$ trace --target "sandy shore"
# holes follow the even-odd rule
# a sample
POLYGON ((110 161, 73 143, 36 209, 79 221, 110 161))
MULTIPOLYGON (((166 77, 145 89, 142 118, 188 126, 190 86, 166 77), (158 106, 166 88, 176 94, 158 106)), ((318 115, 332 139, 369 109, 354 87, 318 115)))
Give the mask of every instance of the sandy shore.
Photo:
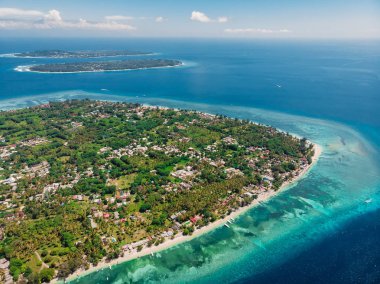
MULTIPOLYGON (((220 219, 201 228, 195 230, 191 236, 178 235, 173 239, 168 239, 163 243, 157 246, 145 247, 140 252, 125 253, 124 256, 118 258, 107 262, 108 261, 103 260, 96 266, 92 266, 86 270, 82 269, 78 270, 67 278, 69 282, 79 277, 104 269, 112 269, 112 266, 144 256, 156 253, 174 246, 191 240, 215 229, 226 224, 228 220, 235 218, 252 208, 267 200, 282 191, 288 188, 304 177, 307 172, 315 165, 322 152, 322 147, 319 145, 314 143, 314 155, 312 159, 312 164, 300 171, 298 175, 291 180, 284 183, 278 191, 271 190, 261 194, 249 205, 238 209, 222 219, 220 219)), ((56 278, 51 283, 55 283, 59 282, 56 278)))

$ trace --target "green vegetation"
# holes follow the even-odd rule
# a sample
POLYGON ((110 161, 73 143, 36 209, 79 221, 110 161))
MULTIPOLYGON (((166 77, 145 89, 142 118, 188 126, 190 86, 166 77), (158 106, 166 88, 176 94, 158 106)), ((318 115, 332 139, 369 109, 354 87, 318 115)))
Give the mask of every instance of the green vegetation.
POLYGON ((157 245, 179 234, 188 235, 198 228, 225 216, 238 208, 249 204, 261 194, 278 189, 284 181, 290 180, 309 164, 313 155, 313 146, 304 139, 299 139, 271 128, 245 121, 185 110, 175 110, 141 106, 134 104, 73 100, 0 113, 0 257, 10 260, 9 272, 16 281, 22 275, 31 282, 48 282, 54 277, 64 278, 81 267, 86 268, 90 263, 96 265, 100 260, 117 258, 121 254, 140 250, 147 246, 157 245))
POLYGON ((103 61, 91 62, 81 62, 59 63, 54 63, 35 65, 29 67, 29 71, 40 72, 56 72, 60 73, 75 72, 91 72, 112 71, 133 70, 138 69, 179 66, 183 63, 177 60, 161 59, 136 59, 134 60, 103 61))

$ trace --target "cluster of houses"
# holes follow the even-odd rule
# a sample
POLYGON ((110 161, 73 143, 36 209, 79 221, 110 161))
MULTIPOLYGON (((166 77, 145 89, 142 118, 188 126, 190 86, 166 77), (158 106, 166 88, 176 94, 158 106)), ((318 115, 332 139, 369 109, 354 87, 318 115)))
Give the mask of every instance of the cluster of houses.
POLYGON ((230 168, 225 169, 226 175, 227 173, 227 178, 230 179, 237 176, 244 176, 243 172, 242 172, 238 169, 230 167, 230 168))
POLYGON ((49 143, 49 140, 39 137, 37 137, 35 138, 20 142, 20 145, 26 147, 33 147, 42 144, 49 143))
POLYGON ((196 225, 198 221, 202 220, 203 216, 197 215, 192 217, 188 220, 181 223, 178 222, 178 218, 184 214, 186 213, 186 209, 176 213, 170 216, 170 218, 173 222, 173 224, 171 228, 167 230, 162 232, 155 236, 149 236, 146 238, 133 243, 127 244, 122 247, 123 251, 126 252, 132 253, 138 251, 138 248, 143 248, 143 247, 148 245, 149 242, 158 238, 162 238, 162 240, 169 239, 175 237, 176 234, 181 234, 180 230, 191 225, 196 225))
POLYGON ((162 188, 166 190, 168 192, 175 192, 184 190, 188 190, 192 188, 193 184, 193 182, 191 181, 187 181, 185 182, 183 181, 179 183, 170 182, 165 185, 162 186, 162 188))
POLYGON ((183 169, 178 170, 170 174, 174 177, 184 180, 188 180, 194 177, 194 176, 199 172, 195 170, 190 166, 188 166, 183 169))
MULTIPOLYGON (((48 143, 49 141, 44 138, 39 137, 31 139, 23 141, 22 141, 16 144, 12 144, 4 146, 0 146, 0 159, 5 160, 9 159, 12 154, 17 153, 17 146, 30 147, 36 146, 42 144, 48 143)), ((1 140, 0 142, 5 143, 5 138, 1 137, 0 136, 1 140)))
POLYGON ((148 147, 137 144, 137 142, 133 142, 127 146, 119 149, 113 150, 109 147, 105 147, 101 148, 98 152, 100 154, 110 153, 111 154, 107 156, 108 161, 114 158, 119 158, 123 156, 132 156, 140 154, 144 155, 148 151, 148 147))
POLYGON ((151 147, 152 150, 157 151, 163 152, 167 155, 177 154, 182 152, 176 147, 172 145, 168 145, 162 146, 155 145, 151 147))
POLYGON ((10 159, 9 158, 12 154, 17 153, 16 148, 17 145, 15 144, 11 144, 13 145, 1 146, 0 149, 0 158, 4 160, 10 159))
POLYGON ((78 128, 83 127, 83 123, 81 122, 71 121, 71 125, 73 130, 78 128))
POLYGON ((94 110, 83 115, 81 116, 86 117, 91 117, 103 119, 105 118, 109 118, 111 116, 107 113, 104 113, 98 109, 106 105, 106 103, 104 102, 100 102, 100 101, 91 105, 91 109, 92 107, 94 110))
POLYGON ((48 175, 49 174, 50 166, 48 162, 46 161, 44 161, 40 163, 32 166, 31 167, 27 166, 26 165, 22 171, 24 174, 26 176, 30 178, 39 177, 43 177, 48 175))
MULTIPOLYGON (((6 185, 10 187, 10 192, 7 193, 11 195, 11 192, 16 192, 18 185, 18 181, 23 178, 27 178, 40 177, 46 176, 49 172, 49 164, 46 161, 30 167, 26 166, 20 173, 15 173, 11 174, 7 179, 0 180, 0 185, 6 185)), ((6 209, 17 208, 16 204, 12 202, 12 198, 7 198, 0 201, 0 206, 6 209)), ((35 198, 42 199, 42 194, 37 193, 35 198)))
POLYGON ((9 177, 5 179, 0 181, 0 184, 8 185, 10 186, 12 191, 15 191, 17 188, 17 180, 18 180, 23 177, 22 176, 18 174, 14 173, 9 176, 9 177))
POLYGON ((231 137, 232 136, 228 136, 222 139, 222 141, 228 145, 233 145, 238 144, 236 139, 231 137))

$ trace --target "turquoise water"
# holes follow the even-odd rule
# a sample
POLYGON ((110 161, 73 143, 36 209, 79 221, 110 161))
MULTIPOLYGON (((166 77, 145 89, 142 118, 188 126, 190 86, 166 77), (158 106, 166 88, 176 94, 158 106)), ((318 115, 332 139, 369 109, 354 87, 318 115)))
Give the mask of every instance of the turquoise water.
MULTIPOLYGON (((310 139, 323 147, 323 153, 318 162, 307 175, 295 185, 283 191, 273 198, 242 215, 230 228, 221 227, 195 239, 152 256, 147 256, 77 279, 72 283, 143 283, 147 282, 180 283, 208 283, 218 281, 222 283, 353 283, 376 283, 380 280, 378 230, 380 222, 380 184, 379 133, 380 125, 378 92, 380 84, 380 48, 378 43, 353 44, 305 43, 246 43, 239 44, 198 42, 189 49, 189 41, 164 43, 141 41, 132 45, 155 47, 169 58, 186 60, 193 63, 186 68, 166 70, 149 70, 125 73, 53 75, 14 72, 12 67, 24 61, 20 59, 1 59, 0 91, 4 96, 1 108, 12 108, 70 98, 86 98, 134 101, 155 105, 193 109, 243 118, 270 125, 310 139), (373 202, 365 203, 370 197, 373 202)), ((26 49, 22 43, 6 42, 4 53, 26 49)), ((77 42, 78 49, 86 45, 82 42, 77 42)), ((112 45, 104 42, 100 46, 112 45)))

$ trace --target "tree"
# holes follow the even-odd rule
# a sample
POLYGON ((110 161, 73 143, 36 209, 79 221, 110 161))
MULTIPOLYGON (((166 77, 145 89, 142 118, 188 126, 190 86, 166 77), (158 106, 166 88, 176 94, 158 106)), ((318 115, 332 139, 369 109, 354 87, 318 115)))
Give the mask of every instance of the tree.
POLYGON ((19 276, 23 271, 22 270, 23 263, 22 260, 16 258, 12 258, 10 261, 10 268, 9 266, 10 274, 13 276, 14 280, 18 280, 19 276))
POLYGON ((143 203, 140 207, 139 211, 142 212, 146 212, 146 211, 151 209, 151 205, 148 203, 143 203))
POLYGON ((45 282, 47 283, 51 281, 54 277, 55 272, 54 269, 48 268, 44 268, 46 269, 42 269, 40 273, 40 278, 41 282, 45 282))
POLYGON ((63 246, 68 247, 74 247, 74 235, 69 232, 63 232, 61 236, 61 241, 63 246))

